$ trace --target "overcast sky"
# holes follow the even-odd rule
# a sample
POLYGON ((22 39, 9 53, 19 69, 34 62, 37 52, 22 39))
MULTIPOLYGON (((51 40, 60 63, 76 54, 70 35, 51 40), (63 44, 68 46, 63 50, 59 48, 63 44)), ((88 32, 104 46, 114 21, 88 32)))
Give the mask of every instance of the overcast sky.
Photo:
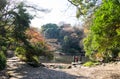
POLYGON ((39 13, 39 14, 41 18, 34 18, 31 22, 31 26, 38 27, 39 27, 44 24, 49 23, 54 23, 58 24, 59 22, 63 22, 64 20, 65 23, 69 23, 73 25, 77 23, 78 23, 78 21, 75 16, 76 10, 76 9, 73 5, 69 5, 71 4, 66 0, 26 0, 29 2, 35 4, 40 7, 48 9, 52 10, 51 11, 51 12, 46 14, 44 13, 39 13))

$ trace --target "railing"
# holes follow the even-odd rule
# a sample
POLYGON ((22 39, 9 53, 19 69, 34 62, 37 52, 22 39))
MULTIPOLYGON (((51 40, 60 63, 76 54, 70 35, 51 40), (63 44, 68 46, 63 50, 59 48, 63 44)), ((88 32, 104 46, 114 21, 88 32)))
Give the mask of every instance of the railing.
MULTIPOLYGON (((53 60, 49 61, 47 58, 41 59, 40 58, 40 62, 45 63, 50 63, 48 62, 53 63, 63 63, 72 64, 70 63, 74 62, 74 56, 70 56, 64 55, 60 56, 59 54, 59 56, 55 56, 53 60)), ((82 62, 83 63, 89 59, 84 56, 78 56, 78 62, 82 62)))

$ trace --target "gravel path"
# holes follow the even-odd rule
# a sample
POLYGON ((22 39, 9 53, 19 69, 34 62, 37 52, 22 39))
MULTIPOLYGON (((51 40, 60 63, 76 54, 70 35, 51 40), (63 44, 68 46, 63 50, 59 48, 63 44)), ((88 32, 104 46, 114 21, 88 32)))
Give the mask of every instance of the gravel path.
POLYGON ((115 63, 111 64, 106 64, 106 66, 100 65, 102 66, 90 67, 91 68, 88 67, 84 68, 86 67, 82 67, 78 69, 76 68, 77 69, 63 70, 63 71, 69 74, 78 75, 86 76, 88 79, 120 79, 120 63, 115 64, 115 63))
POLYGON ((10 79, 88 79, 86 77, 78 75, 73 75, 65 72, 61 69, 50 69, 41 67, 35 68, 32 67, 23 62, 21 62, 17 57, 13 57, 8 59, 8 63, 7 63, 9 67, 8 68, 8 74, 10 75, 10 79))
MULTIPOLYGON (((65 69, 53 68, 48 68, 42 67, 34 68, 30 66, 25 63, 20 61, 17 57, 10 57, 12 58, 8 58, 7 65, 8 65, 7 70, 8 72, 7 73, 9 74, 10 78, 7 79, 119 79, 120 79, 120 62, 117 63, 107 64, 104 66, 102 65, 94 67, 85 67, 81 66, 77 67, 73 67, 69 69, 65 69)), ((59 65, 70 66, 67 64, 47 63, 43 63, 47 66, 49 65, 49 66, 54 64, 55 65, 59 65)), ((1 79, 6 79, 8 78, 0 78, 1 79)))

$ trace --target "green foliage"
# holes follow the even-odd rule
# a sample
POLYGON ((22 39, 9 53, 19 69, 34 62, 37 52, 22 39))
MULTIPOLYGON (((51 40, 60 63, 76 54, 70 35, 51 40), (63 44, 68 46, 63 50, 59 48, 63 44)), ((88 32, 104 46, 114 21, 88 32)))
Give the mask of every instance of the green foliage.
POLYGON ((49 23, 45 25, 44 25, 41 27, 43 32, 44 31, 45 31, 50 28, 55 29, 57 29, 59 27, 55 24, 49 23))
POLYGON ((120 37, 119 33, 120 23, 120 18, 117 17, 120 17, 120 5, 119 7, 120 3, 117 1, 119 0, 103 0, 103 2, 99 9, 95 12, 95 18, 93 19, 93 23, 90 30, 90 34, 84 39, 84 48, 86 52, 86 56, 87 55, 91 58, 95 58, 96 60, 95 54, 100 53, 102 57, 104 62, 108 62, 113 59, 111 58, 116 58, 118 54, 118 53, 120 50, 120 43, 119 41, 120 37), (92 57, 93 56, 95 57, 92 57))
POLYGON ((39 63, 39 56, 32 56, 32 61, 37 64, 39 63))
POLYGON ((53 59, 53 54, 51 53, 50 52, 46 47, 41 47, 41 44, 39 43, 31 46, 32 50, 28 48, 25 49, 27 49, 26 52, 27 50, 26 57, 28 62, 34 62, 35 64, 39 64, 39 56, 46 56, 49 60, 53 59))
POLYGON ((79 53, 83 53, 82 48, 83 47, 79 45, 82 44, 80 42, 82 39, 83 35, 83 31, 79 29, 77 30, 74 29, 76 28, 71 28, 75 30, 74 32, 68 32, 64 33, 63 31, 64 35, 64 38, 62 40, 62 44, 61 42, 62 47, 62 51, 66 53, 71 53, 72 54, 79 53))
POLYGON ((46 35, 48 39, 57 39, 57 42, 59 42, 61 46, 61 49, 59 49, 63 51, 62 52, 71 54, 74 53, 72 54, 79 53, 81 52, 82 54, 82 47, 80 47, 80 44, 79 46, 81 40, 82 40, 84 33, 83 35, 83 30, 80 29, 76 27, 73 27, 68 24, 63 24, 63 25, 59 27, 55 24, 45 24, 47 25, 43 25, 42 28, 42 33, 44 33, 46 38, 46 35))
POLYGON ((0 3, 1 1, 0 5, 1 3, 0 10, 1 8, 0 12, 0 49, 3 49, 4 52, 8 51, 2 48, 1 47, 3 47, 8 49, 13 45, 13 41, 14 39, 14 43, 21 41, 23 41, 23 39, 25 40, 26 38, 24 33, 27 27, 28 29, 31 18, 32 19, 30 15, 29 16, 29 12, 28 14, 25 7, 25 4, 22 2, 21 2, 17 4, 12 5, 12 7, 10 6, 11 2, 10 4, 9 0, 1 0, 0 3), (4 7, 6 6, 9 8, 4 7))
POLYGON ((89 61, 85 63, 84 62, 83 66, 89 67, 98 65, 100 63, 98 62, 89 61))
POLYGON ((82 15, 87 15, 92 13, 96 8, 96 4, 98 0, 68 0, 69 2, 77 7, 76 17, 78 18, 82 15))
POLYGON ((28 62, 35 62, 33 63, 37 65, 38 63, 39 65, 39 56, 45 56, 50 60, 54 59, 53 58, 53 54, 49 52, 51 51, 47 50, 49 49, 47 48, 39 42, 39 43, 34 44, 30 44, 30 46, 26 46, 18 47, 16 49, 16 53, 15 53, 20 59, 25 61, 28 62), (31 48, 31 49, 30 50, 30 48, 31 48))
POLYGON ((31 28, 27 30, 26 33, 26 34, 29 38, 23 42, 26 43, 21 46, 25 49, 24 55, 25 54, 23 57, 25 56, 27 62, 33 62, 33 64, 38 65, 39 65, 39 56, 45 56, 49 59, 52 59, 53 58, 53 54, 51 53, 50 52, 49 46, 46 44, 44 40, 45 40, 40 33, 35 30, 34 28, 31 28))
POLYGON ((0 0, 0 10, 1 10, 6 6, 7 2, 7 0, 0 0))
POLYGON ((1 3, 0 8, 0 50, 2 50, 4 54, 7 50, 8 49, 10 49, 10 47, 16 48, 16 55, 20 57, 22 60, 29 61, 33 61, 38 62, 37 57, 39 56, 38 51, 41 52, 41 51, 37 49, 33 46, 32 45, 27 39, 27 37, 25 33, 26 29, 29 28, 30 21, 32 18, 32 17, 27 11, 26 4, 24 2, 20 2, 16 4, 12 3, 14 5, 10 6, 11 2, 8 1, 10 0, 0 0, 1 3), (7 7, 7 8, 5 7, 6 5, 7 7))
POLYGON ((26 48, 21 47, 17 47, 15 51, 15 53, 21 60, 26 61, 26 53, 27 53, 25 49, 26 48))
POLYGON ((20 2, 18 6, 17 9, 18 7, 18 12, 12 12, 12 13, 16 18, 14 23, 15 27, 13 32, 13 36, 16 40, 20 40, 23 41, 24 40, 25 41, 27 39, 25 35, 25 32, 27 28, 29 28, 30 21, 32 18, 32 17, 28 12, 27 14, 27 9, 23 7, 26 5, 22 2, 21 3, 20 2))
POLYGON ((0 53, 0 70, 3 70, 6 66, 6 58, 3 52, 1 50, 0 53))
POLYGON ((17 47, 16 50, 15 54, 22 60, 28 62, 35 62, 33 63, 38 64, 39 62, 39 54, 38 54, 40 51, 34 47, 33 46, 32 50, 28 48, 25 48, 24 46, 22 47, 17 47), (27 50, 26 51, 26 49, 27 49, 27 50), (34 51, 33 52, 33 50, 34 50, 34 51))
POLYGON ((41 27, 42 31, 43 32, 45 37, 48 38, 57 38, 59 35, 59 29, 57 25, 56 24, 52 24, 50 23, 45 25, 44 25, 41 27))
MULTIPOLYGON (((21 2, 17 1, 19 2, 15 1, 12 1, 12 4, 10 0, 0 0, 0 51, 3 51, 4 54, 6 54, 6 51, 10 49, 15 49, 16 47, 16 55, 20 57, 23 60, 27 61, 36 62, 38 63, 38 59, 42 52, 43 55, 44 51, 42 51, 47 49, 43 47, 41 43, 38 47, 38 45, 34 45, 29 41, 28 40, 28 39, 25 33, 26 29, 29 28, 30 21, 33 17, 28 13, 27 9, 30 8, 34 8, 35 10, 34 6, 29 6, 24 3, 25 2, 19 1, 21 2)), ((1 60, 2 62, 2 59, 1 60)), ((4 59, 3 60, 4 62, 4 59)))

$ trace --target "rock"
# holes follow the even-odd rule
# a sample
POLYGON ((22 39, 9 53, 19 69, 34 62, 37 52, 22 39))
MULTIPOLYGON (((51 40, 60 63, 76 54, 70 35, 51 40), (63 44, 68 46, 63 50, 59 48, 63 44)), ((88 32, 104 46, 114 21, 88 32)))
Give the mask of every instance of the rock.
POLYGON ((73 66, 68 66, 67 69, 71 69, 72 67, 73 66))
POLYGON ((46 67, 44 64, 40 63, 40 67, 46 67))
POLYGON ((14 57, 14 52, 9 50, 7 52, 7 58, 10 58, 14 57))
POLYGON ((40 63, 31 62, 27 62, 27 64, 33 67, 44 67, 46 66, 40 63))
POLYGON ((0 79, 9 79, 9 75, 6 70, 7 69, 0 71, 0 79))

